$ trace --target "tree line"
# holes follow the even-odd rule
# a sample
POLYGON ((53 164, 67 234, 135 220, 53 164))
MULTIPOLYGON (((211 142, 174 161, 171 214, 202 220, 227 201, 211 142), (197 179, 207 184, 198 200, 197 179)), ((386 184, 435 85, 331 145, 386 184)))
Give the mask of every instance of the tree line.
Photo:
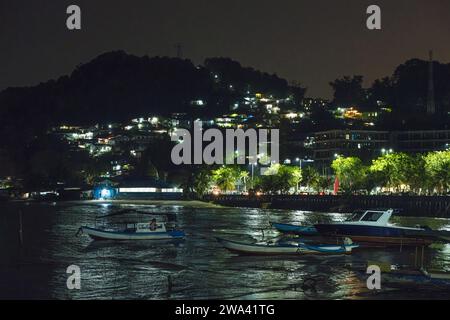
POLYGON ((301 169, 297 166, 278 164, 271 165, 264 173, 251 177, 247 166, 231 165, 224 165, 217 168, 201 167, 193 174, 192 185, 184 185, 192 193, 200 197, 212 191, 215 186, 221 193, 242 192, 261 192, 267 194, 283 194, 298 193, 301 187, 317 193, 330 193, 334 186, 336 177, 339 182, 339 193, 349 194, 360 193, 368 194, 393 193, 410 193, 420 195, 447 195, 450 191, 450 151, 437 151, 424 154, 411 155, 404 153, 391 153, 383 155, 366 164, 358 157, 338 157, 330 164, 335 175, 327 176, 320 174, 318 170, 311 166, 301 169))
POLYGON ((342 191, 346 193, 351 193, 362 190, 368 193, 384 190, 388 190, 391 192, 409 192, 420 195, 428 195, 437 194, 442 195, 450 193, 450 151, 436 151, 425 154, 419 154, 411 155, 404 153, 395 153, 385 154, 373 160, 370 164, 365 164, 357 157, 339 157, 333 161, 331 166, 339 180, 342 191))
MULTIPOLYGON (((302 186, 314 189, 317 192, 322 192, 326 190, 331 182, 331 178, 321 176, 317 170, 312 167, 308 167, 303 170, 296 166, 285 165, 281 164, 273 164, 267 168, 263 174, 257 174, 251 177, 248 166, 230 165, 224 165, 217 168, 213 168, 204 166, 195 172, 192 185, 186 187, 196 196, 200 197, 212 191, 214 187, 219 189, 220 193, 241 192, 255 193, 260 192, 267 194, 289 194, 294 190, 298 192, 302 186)), ((253 170, 259 170, 258 167, 253 170)))

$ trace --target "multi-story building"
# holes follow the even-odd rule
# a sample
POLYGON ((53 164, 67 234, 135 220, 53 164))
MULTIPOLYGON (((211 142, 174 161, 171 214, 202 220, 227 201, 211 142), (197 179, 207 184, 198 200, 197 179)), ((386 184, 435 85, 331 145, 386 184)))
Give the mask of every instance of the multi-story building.
POLYGON ((447 150, 450 146, 450 130, 424 130, 422 131, 411 131, 393 132, 392 139, 396 148, 400 151, 412 153, 422 153, 431 151, 442 150, 447 150))
POLYGON ((380 154, 383 150, 388 150, 392 148, 390 144, 390 136, 388 131, 349 130, 332 130, 315 133, 314 138, 313 151, 314 149, 314 160, 320 164, 327 164, 338 156, 357 156, 364 159, 373 157, 380 154))
POLYGON ((339 155, 344 156, 357 156, 364 160, 370 159, 391 152, 422 153, 433 151, 444 150, 450 148, 450 130, 434 130, 412 131, 382 131, 360 130, 334 130, 319 132, 315 133, 312 145, 315 162, 321 164, 328 164, 339 155))

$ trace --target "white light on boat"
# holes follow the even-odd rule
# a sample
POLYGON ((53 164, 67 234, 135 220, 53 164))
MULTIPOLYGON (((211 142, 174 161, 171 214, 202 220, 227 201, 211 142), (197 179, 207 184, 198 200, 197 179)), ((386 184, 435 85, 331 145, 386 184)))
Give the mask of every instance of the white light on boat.
POLYGON ((101 192, 101 197, 104 198, 109 198, 111 195, 111 191, 107 189, 102 189, 101 192))

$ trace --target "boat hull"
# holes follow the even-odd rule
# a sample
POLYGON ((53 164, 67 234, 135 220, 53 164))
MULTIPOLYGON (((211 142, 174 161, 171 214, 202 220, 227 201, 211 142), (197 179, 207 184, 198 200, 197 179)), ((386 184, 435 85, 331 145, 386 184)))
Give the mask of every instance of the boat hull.
POLYGON ((334 245, 328 245, 314 246, 302 244, 296 245, 272 245, 250 244, 218 238, 216 239, 222 246, 231 251, 245 254, 258 255, 293 255, 316 254, 350 254, 354 248, 358 247, 358 245, 348 245, 344 246, 334 245))
POLYGON ((82 232, 88 235, 95 240, 152 240, 175 239, 180 239, 186 237, 183 231, 152 232, 124 232, 104 230, 94 228, 86 227, 81 227, 82 232))
POLYGON ((275 223, 271 223, 274 228, 283 233, 287 233, 301 235, 307 235, 311 236, 319 234, 315 227, 313 226, 300 226, 289 224, 275 223))
POLYGON ((407 229, 392 227, 342 224, 318 224, 314 226, 320 234, 330 236, 347 237, 358 243, 373 243, 387 245, 429 245, 434 241, 424 234, 424 236, 420 236, 420 232, 416 232, 414 236, 410 234, 407 229))

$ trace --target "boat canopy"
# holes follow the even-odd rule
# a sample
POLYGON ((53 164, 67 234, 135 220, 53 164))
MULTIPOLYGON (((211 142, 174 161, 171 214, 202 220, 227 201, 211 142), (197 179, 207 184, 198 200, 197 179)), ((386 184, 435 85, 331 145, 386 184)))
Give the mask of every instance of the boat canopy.
POLYGON ((390 219, 393 213, 393 209, 390 209, 385 211, 379 210, 369 210, 365 211, 361 216, 360 214, 352 216, 352 218, 345 223, 348 223, 355 224, 355 223, 359 224, 363 224, 383 226, 387 226, 390 219))
POLYGON ((136 227, 136 232, 150 232, 148 231, 155 232, 166 232, 166 228, 164 224, 162 223, 157 223, 155 227, 155 229, 151 229, 150 223, 138 223, 133 225, 136 227))

